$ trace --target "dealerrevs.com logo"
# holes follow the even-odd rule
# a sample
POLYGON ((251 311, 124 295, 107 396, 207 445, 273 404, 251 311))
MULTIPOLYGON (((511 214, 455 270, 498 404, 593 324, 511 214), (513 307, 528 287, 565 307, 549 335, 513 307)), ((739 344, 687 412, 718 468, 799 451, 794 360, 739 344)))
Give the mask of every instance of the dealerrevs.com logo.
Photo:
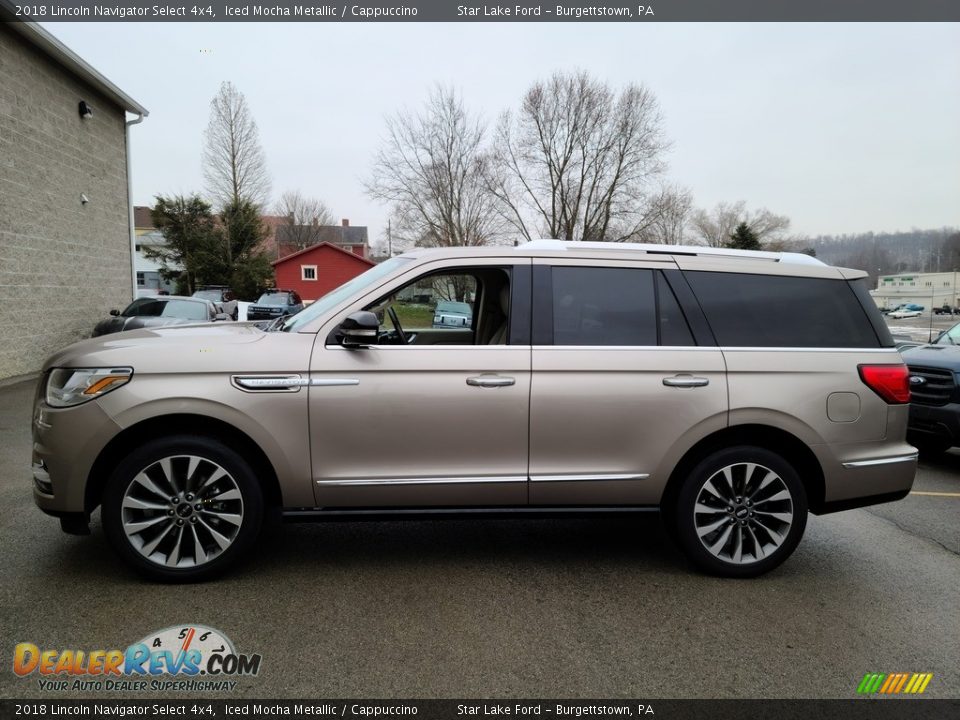
POLYGON ((203 625, 187 624, 179 626, 172 626, 151 634, 122 650, 43 649, 34 643, 24 642, 16 645, 14 651, 13 672, 22 677, 36 676, 40 689, 48 691, 231 691, 239 684, 234 678, 240 676, 255 676, 260 672, 261 654, 237 654, 232 642, 223 633, 203 625))

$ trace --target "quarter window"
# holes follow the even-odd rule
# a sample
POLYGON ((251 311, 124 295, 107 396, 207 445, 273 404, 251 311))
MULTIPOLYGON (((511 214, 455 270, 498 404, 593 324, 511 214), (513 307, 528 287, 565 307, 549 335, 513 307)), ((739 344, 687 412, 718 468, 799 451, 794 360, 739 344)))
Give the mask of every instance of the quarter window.
POLYGON ((694 271, 685 274, 701 305, 719 344, 730 347, 879 347, 880 343, 869 319, 853 289, 846 280, 694 271))
POLYGON ((696 345, 686 319, 674 294, 662 273, 657 272, 657 289, 658 311, 660 330, 660 345, 669 346, 691 346, 696 345))

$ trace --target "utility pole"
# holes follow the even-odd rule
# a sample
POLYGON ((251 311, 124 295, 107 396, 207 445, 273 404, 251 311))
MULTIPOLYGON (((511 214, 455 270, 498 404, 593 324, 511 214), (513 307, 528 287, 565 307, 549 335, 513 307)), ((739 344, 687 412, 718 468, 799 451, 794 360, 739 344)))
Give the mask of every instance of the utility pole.
POLYGON ((388 217, 388 233, 387 231, 388 239, 388 257, 393 257, 392 248, 392 230, 391 221, 388 217))

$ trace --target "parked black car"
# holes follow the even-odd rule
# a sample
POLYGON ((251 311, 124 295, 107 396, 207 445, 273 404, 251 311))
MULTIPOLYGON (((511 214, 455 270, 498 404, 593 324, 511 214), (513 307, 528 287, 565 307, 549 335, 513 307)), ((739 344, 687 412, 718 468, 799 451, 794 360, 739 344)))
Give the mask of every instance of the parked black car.
POLYGON ((904 362, 908 365, 911 398, 907 440, 925 454, 939 454, 960 443, 960 387, 956 381, 960 370, 960 323, 938 337, 935 343, 927 344, 901 351, 904 362))
POLYGON ((111 317, 98 322, 91 337, 128 330, 151 327, 209 322, 219 320, 231 320, 230 316, 220 312, 216 306, 208 300, 178 296, 156 296, 139 298, 128 305, 122 312, 115 309, 110 311, 111 317))
POLYGON ((255 304, 251 305, 247 310, 247 320, 271 320, 292 315, 303 309, 304 305, 300 297, 295 291, 276 289, 271 289, 264 292, 255 304))

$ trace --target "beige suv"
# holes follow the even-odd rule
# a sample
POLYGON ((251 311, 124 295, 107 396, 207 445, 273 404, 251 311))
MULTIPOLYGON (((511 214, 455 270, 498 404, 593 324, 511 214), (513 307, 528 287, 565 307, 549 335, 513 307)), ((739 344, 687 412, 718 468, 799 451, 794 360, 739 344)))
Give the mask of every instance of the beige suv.
POLYGON ((807 515, 899 499, 909 493, 916 469, 916 450, 905 442, 909 395, 907 371, 858 271, 834 268, 803 255, 641 245, 537 241, 515 248, 419 250, 387 260, 267 332, 247 324, 211 324, 132 331, 77 343, 51 357, 44 367, 33 414, 33 478, 36 503, 71 533, 87 533, 90 513, 99 506, 111 546, 131 565, 155 579, 181 581, 209 577, 248 553, 270 511, 291 520, 429 517, 454 513, 526 515, 659 511, 690 561, 710 573, 741 578, 767 572, 789 557, 803 534, 807 515), (440 302, 467 303, 471 309, 469 325, 436 327, 433 318, 440 302))

